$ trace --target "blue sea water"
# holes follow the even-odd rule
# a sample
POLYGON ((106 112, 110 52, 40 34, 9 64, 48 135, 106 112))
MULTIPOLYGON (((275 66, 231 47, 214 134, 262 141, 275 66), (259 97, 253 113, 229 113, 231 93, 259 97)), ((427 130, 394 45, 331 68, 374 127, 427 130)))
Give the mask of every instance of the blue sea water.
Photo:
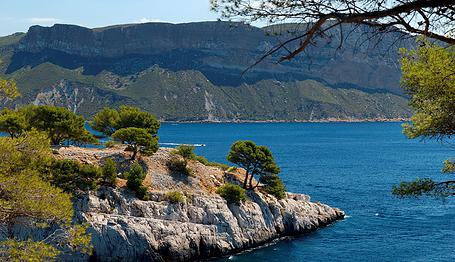
POLYGON ((418 261, 455 261, 455 198, 440 199, 424 198, 417 199, 413 198, 399 199, 391 195, 391 187, 402 181, 428 177, 438 180, 451 178, 440 173, 443 160, 454 155, 455 146, 431 141, 408 140, 401 134, 401 123, 281 123, 203 124, 176 124, 164 123, 159 132, 160 142, 164 144, 200 144, 205 146, 195 148, 198 154, 206 156, 209 160, 226 163, 226 155, 231 144, 237 140, 252 140, 271 149, 282 171, 281 175, 289 191, 311 195, 312 201, 318 201, 340 208, 346 212, 347 218, 330 226, 306 235, 280 241, 273 245, 241 254, 220 259, 219 261, 418 261))
POLYGON ((163 124, 159 132, 160 141, 164 143, 186 143, 207 145, 196 149, 197 153, 205 156, 212 161, 227 163, 225 158, 230 146, 234 141, 242 139, 252 140, 259 144, 266 145, 271 149, 282 171, 281 175, 289 191, 311 195, 313 201, 320 201, 345 211, 347 215, 346 219, 310 234, 278 242, 274 245, 222 259, 220 261, 294 261, 455 261, 455 199, 449 198, 445 200, 424 198, 420 199, 411 198, 399 199, 391 195, 391 187, 403 180, 412 180, 417 177, 430 177, 436 179, 448 179, 447 175, 439 174, 443 160, 453 155, 455 147, 432 141, 407 140, 402 134, 400 123, 255 123, 233 124, 210 124, 163 124))

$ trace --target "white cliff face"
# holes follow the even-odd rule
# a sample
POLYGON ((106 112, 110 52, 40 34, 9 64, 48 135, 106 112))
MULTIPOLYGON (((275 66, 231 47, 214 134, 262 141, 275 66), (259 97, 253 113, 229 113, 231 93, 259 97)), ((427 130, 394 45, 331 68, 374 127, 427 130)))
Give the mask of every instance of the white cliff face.
MULTIPOLYGON (((31 102, 36 105, 44 105, 63 106, 75 113, 78 113, 78 110, 84 102, 84 98, 79 93, 79 89, 71 85, 69 81, 61 80, 50 88, 41 92, 36 95, 35 100, 31 102)), ((88 93, 93 97, 95 92, 91 89, 88 93)))
POLYGON ((141 201, 137 199, 127 190, 103 188, 96 193, 88 193, 77 201, 76 206, 79 218, 86 221, 90 224, 94 248, 96 257, 103 261, 135 261, 139 260, 152 261, 185 261, 219 256, 254 247, 265 243, 279 237, 298 234, 311 231, 342 218, 345 214, 338 209, 319 203, 310 202, 309 197, 304 195, 288 194, 286 199, 279 200, 259 192, 249 192, 249 200, 239 205, 233 204, 227 204, 225 200, 215 194, 198 193, 187 198, 185 203, 171 203, 166 201, 163 193, 150 193, 151 201, 141 201))
MULTIPOLYGON (((139 161, 146 169, 146 176, 143 185, 148 187, 149 202, 138 200, 133 193, 125 187, 126 180, 118 179, 117 188, 102 187, 96 192, 86 192, 78 196, 75 205, 77 220, 89 223, 95 258, 101 261, 189 261, 226 255, 261 245, 280 237, 299 234, 315 230, 344 217, 344 212, 320 203, 311 202, 309 196, 288 193, 285 199, 279 200, 258 190, 248 192, 249 200, 240 204, 229 204, 215 192, 218 187, 226 182, 237 183, 243 179, 244 169, 226 172, 217 167, 203 165, 197 161, 189 161, 189 165, 195 176, 188 176, 169 171, 166 164, 172 156, 172 149, 160 148, 155 154, 149 157, 141 156, 139 161), (172 203, 167 200, 166 194, 171 191, 179 191, 187 197, 183 203, 172 203)), ((124 151, 124 147, 97 149, 70 147, 59 148, 57 158, 72 159, 83 163, 98 164, 106 158, 116 159, 120 172, 127 170, 130 163, 130 153, 124 151)))
MULTIPOLYGON (((99 261, 190 261, 221 256, 259 246, 280 237, 300 234, 318 229, 344 217, 344 213, 340 210, 317 202, 311 202, 310 197, 306 195, 287 193, 286 198, 280 200, 257 189, 248 192, 248 200, 239 204, 229 204, 216 193, 216 188, 226 182, 239 183, 245 171, 240 169, 228 173, 217 167, 203 165, 196 161, 190 161, 189 165, 195 175, 190 177, 172 172, 165 165, 171 157, 172 149, 160 148, 153 156, 147 157, 141 156, 139 162, 146 167, 146 176, 143 185, 148 187, 149 202, 138 200, 133 193, 125 187, 126 180, 117 179, 117 188, 102 187, 95 192, 79 192, 75 198, 75 208, 76 222, 88 222, 94 249, 93 258, 99 261), (171 191, 179 191, 187 197, 183 203, 172 203, 167 200, 166 194, 171 191)), ((120 171, 126 170, 131 163, 128 152, 124 151, 124 147, 98 149, 92 148, 63 147, 54 152, 55 157, 62 159, 72 159, 83 163, 98 164, 108 157, 116 160, 120 171)), ((19 224, 14 233, 22 240, 31 236, 35 239, 41 239, 50 234, 45 229, 29 228, 19 224)), ((63 261, 88 261, 89 257, 80 254, 66 253, 59 258, 63 261)), ((0 240, 6 237, 0 234, 0 240)))

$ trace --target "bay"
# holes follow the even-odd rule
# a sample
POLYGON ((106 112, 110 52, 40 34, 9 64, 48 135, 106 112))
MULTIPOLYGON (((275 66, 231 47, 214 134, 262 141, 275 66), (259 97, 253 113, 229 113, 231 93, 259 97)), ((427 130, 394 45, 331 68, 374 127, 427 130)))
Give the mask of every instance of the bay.
POLYGON ((226 159, 230 145, 237 140, 252 140, 271 149, 282 171, 280 175, 285 183, 288 191, 310 195, 313 201, 319 201, 344 210, 347 216, 344 220, 306 235, 287 239, 266 247, 219 259, 221 261, 294 261, 455 261, 455 199, 411 198, 400 199, 391 195, 391 188, 399 182, 428 177, 437 180, 450 179, 450 175, 441 174, 442 161, 454 155, 454 145, 432 141, 409 140, 403 135, 400 123, 184 123, 163 123, 159 133, 161 145, 192 144, 199 145, 195 152, 213 161, 229 164, 226 159))
POLYGON ((453 155, 454 150, 453 146, 432 141, 407 140, 402 133, 400 123, 227 123, 214 124, 210 123, 175 124, 165 123, 159 131, 160 141, 166 143, 204 144, 205 146, 196 148, 196 152, 212 161, 227 163, 226 156, 230 146, 236 140, 252 140, 271 149, 282 171, 281 176, 286 184, 287 190, 310 195, 313 201, 319 201, 344 210, 347 215, 346 219, 307 235, 278 242, 274 245, 219 260, 221 261, 310 261, 455 261, 455 201, 452 197, 445 200, 428 198, 397 198, 391 195, 392 186, 403 180, 410 180, 429 177, 439 180, 449 178, 440 172, 443 160, 453 155))

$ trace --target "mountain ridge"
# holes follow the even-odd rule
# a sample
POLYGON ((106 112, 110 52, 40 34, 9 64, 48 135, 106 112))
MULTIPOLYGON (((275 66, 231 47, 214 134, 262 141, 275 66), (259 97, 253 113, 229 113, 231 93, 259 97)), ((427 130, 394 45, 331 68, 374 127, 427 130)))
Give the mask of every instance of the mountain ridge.
POLYGON ((308 67, 309 62, 303 58, 277 65, 272 58, 254 68, 242 77, 241 72, 276 42, 276 38, 268 35, 263 29, 243 24, 224 22, 201 22, 180 24, 158 23, 119 25, 92 29, 71 25, 56 25, 52 27, 32 26, 27 34, 0 38, 0 59, 5 62, 0 68, 4 77, 16 79, 24 96, 15 103, 5 102, 5 107, 25 103, 48 103, 70 107, 80 104, 75 110, 85 115, 92 115, 93 111, 107 105, 117 106, 121 103, 136 104, 167 121, 230 121, 255 120, 299 121, 329 119, 389 119, 410 117, 410 110, 406 105, 407 101, 398 85, 400 73, 397 66, 382 60, 377 51, 364 60, 366 53, 357 53, 351 48, 354 43, 347 41, 347 48, 336 57, 328 53, 334 43, 328 43, 315 48, 314 58, 318 63, 308 67), (329 102, 314 99, 307 90, 329 98, 329 102))

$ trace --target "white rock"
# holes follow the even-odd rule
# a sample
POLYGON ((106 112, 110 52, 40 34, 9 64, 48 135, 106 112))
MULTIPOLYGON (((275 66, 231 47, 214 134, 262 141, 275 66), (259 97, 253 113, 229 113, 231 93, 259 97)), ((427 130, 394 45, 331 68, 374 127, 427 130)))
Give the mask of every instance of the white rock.
MULTIPOLYGON (((90 224, 95 254, 98 259, 104 261, 136 261, 140 260, 151 261, 171 260, 176 261, 185 261, 213 257, 253 247, 286 235, 294 235, 314 230, 343 217, 344 213, 338 209, 318 203, 309 202, 309 196, 294 194, 287 194, 288 198, 280 200, 257 193, 249 193, 250 200, 239 205, 226 203, 226 201, 217 195, 194 195, 193 200, 186 203, 174 204, 164 201, 139 201, 131 193, 110 188, 102 188, 99 192, 87 194, 78 200, 76 207, 78 217, 90 224)), ((162 196, 156 196, 152 194, 151 199, 162 199, 162 196)))

